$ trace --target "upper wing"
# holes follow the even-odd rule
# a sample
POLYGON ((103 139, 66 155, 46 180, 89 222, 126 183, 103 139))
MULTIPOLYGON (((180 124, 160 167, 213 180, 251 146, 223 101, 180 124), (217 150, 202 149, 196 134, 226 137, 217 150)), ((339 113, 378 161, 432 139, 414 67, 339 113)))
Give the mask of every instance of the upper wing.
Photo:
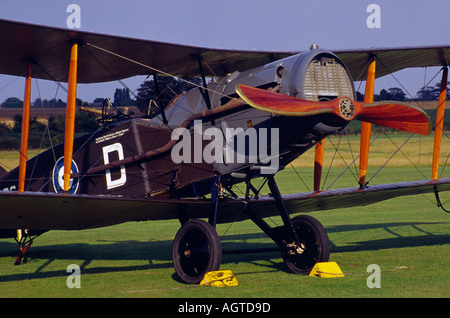
POLYGON ((444 66, 450 64, 450 45, 443 45, 441 46, 398 47, 394 48, 378 48, 347 50, 337 50, 333 51, 344 63, 349 70, 354 80, 365 80, 366 76, 367 63, 372 56, 375 56, 380 63, 377 64, 376 77, 381 77, 394 72, 407 68, 435 66, 444 66))
POLYGON ((233 71, 249 69, 289 55, 289 52, 267 52, 224 50, 196 47, 122 37, 98 34, 10 21, 0 19, 0 41, 2 48, 0 63, 0 74, 24 76, 26 70, 24 60, 29 59, 36 63, 38 67, 34 67, 32 75, 38 78, 67 82, 70 54, 69 42, 75 40, 81 42, 83 49, 79 49, 78 66, 78 83, 92 83, 116 80, 138 75, 158 73, 146 66, 177 76, 191 77, 201 75, 196 57, 200 56, 216 76, 222 76, 233 71), (142 64, 137 64, 119 57, 119 55, 142 64), (99 51, 96 47, 104 49, 99 51))
MULTIPOLYGON (((236 71, 243 71, 299 52, 256 51, 213 49, 108 35, 15 22, 0 19, 0 41, 2 49, 0 64, 0 74, 24 76, 26 69, 24 62, 28 59, 36 63, 33 72, 33 77, 64 82, 67 82, 70 54, 69 42, 75 40, 82 44, 83 49, 79 50, 78 67, 78 83, 90 83, 110 81, 141 75, 163 72, 176 76, 194 77, 201 74, 196 58, 201 57, 208 66, 209 75, 220 76, 236 71)), ((375 49, 339 50, 334 51, 344 62, 355 80, 365 79, 364 71, 368 58, 374 53, 385 67, 377 67, 377 77, 409 67, 418 67, 448 65, 450 61, 450 46, 387 48, 375 49)))
MULTIPOLYGON (((25 228, 35 230, 78 230, 92 228, 103 227, 130 221, 158 220, 179 218, 181 212, 190 218, 208 218, 212 201, 205 199, 166 199, 150 198, 136 199, 108 196, 76 195, 67 195, 33 192, 0 192, 0 229, 12 229, 25 228)), ((330 190, 317 192, 288 194, 283 196, 289 213, 303 213, 324 210, 362 206, 401 196, 438 192, 450 190, 450 177, 437 180, 425 180, 372 186, 364 188, 351 188, 330 190)), ((221 223, 232 222, 247 219, 244 211, 244 199, 225 199, 221 201, 217 222, 221 223)), ((275 199, 270 197, 251 198, 247 204, 262 217, 278 215, 275 199)))

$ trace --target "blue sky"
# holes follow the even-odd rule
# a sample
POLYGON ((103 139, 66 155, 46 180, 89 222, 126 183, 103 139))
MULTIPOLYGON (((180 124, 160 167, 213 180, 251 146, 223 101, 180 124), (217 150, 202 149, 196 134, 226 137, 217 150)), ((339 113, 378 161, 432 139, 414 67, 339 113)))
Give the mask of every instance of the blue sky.
MULTIPOLYGON (((31 23, 67 28, 66 20, 70 13, 66 12, 67 6, 72 3, 79 5, 81 9, 81 31, 86 31, 215 48, 291 51, 307 50, 313 42, 323 48, 334 49, 346 49, 450 44, 447 34, 450 29, 448 14, 450 10, 450 1, 444 0, 411 1, 403 0, 324 0, 320 1, 298 0, 279 1, 255 0, 183 0, 146 0, 111 1, 103 0, 90 1, 84 0, 57 1, 43 0, 39 1, 23 0, 19 1, 1 1, 0 6, 0 18, 31 23), (369 4, 377 4, 380 8, 381 28, 368 28, 366 21, 370 14, 366 10, 369 4)), ((436 74, 438 68, 403 70, 394 76, 414 95, 419 88, 436 74)), ((118 82, 96 85, 78 85, 78 97, 91 102, 96 97, 113 97, 115 88, 122 88, 118 82)), ((0 74, 0 102, 11 96, 23 97, 23 80, 0 74)), ((38 81, 41 98, 54 98, 56 90, 56 84, 45 81, 38 81)), ((391 75, 377 81, 375 91, 399 85, 391 75)), ((132 89, 136 89, 145 77, 139 77, 124 81, 132 89)), ((33 85, 32 100, 40 96, 35 85, 33 85)), ((66 96, 61 91, 56 97, 65 100, 66 96)), ((438 76, 431 84, 438 81, 438 76)))

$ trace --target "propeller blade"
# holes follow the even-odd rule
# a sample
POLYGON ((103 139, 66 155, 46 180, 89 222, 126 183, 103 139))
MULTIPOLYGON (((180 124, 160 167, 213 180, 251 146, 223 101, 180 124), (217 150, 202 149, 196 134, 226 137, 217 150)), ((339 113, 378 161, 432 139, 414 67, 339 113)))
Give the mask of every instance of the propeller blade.
POLYGON ((249 105, 260 110, 286 116, 305 116, 316 115, 326 113, 333 113, 347 120, 353 119, 354 114, 363 108, 363 104, 352 101, 350 98, 344 97, 328 101, 321 102, 305 100, 290 96, 240 84, 236 86, 236 91, 241 98, 249 105))
POLYGON ((431 129, 430 121, 426 113, 418 107, 404 103, 397 102, 393 103, 380 102, 364 104, 354 101, 347 97, 342 97, 327 101, 321 102, 305 100, 270 91, 239 84, 236 87, 236 91, 243 101, 249 105, 260 110, 284 116, 306 116, 330 113, 337 115, 346 120, 356 119, 378 125, 423 135, 428 135, 431 129))
POLYGON ((426 113, 421 109, 412 105, 397 102, 393 103, 379 102, 371 103, 365 104, 364 108, 355 116, 355 119, 386 127, 424 135, 428 135, 431 130, 430 120, 426 113))

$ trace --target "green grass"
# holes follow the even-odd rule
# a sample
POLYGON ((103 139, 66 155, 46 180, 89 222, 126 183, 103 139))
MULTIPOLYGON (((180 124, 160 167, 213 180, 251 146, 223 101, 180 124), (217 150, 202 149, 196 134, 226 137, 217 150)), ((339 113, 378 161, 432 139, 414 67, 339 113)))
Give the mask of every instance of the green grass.
MULTIPOLYGON (((322 222, 328 233, 332 245, 330 261, 337 262, 346 277, 329 279, 290 274, 278 252, 254 254, 224 254, 221 269, 231 269, 240 284, 236 287, 218 288, 185 285, 177 280, 171 259, 172 240, 180 226, 178 220, 130 223, 105 228, 79 231, 51 231, 42 235, 32 244, 25 264, 13 266, 18 250, 13 239, 0 239, 0 297, 47 297, 182 298, 241 298, 400 297, 411 298, 450 297, 448 264, 450 260, 450 216, 435 205, 434 195, 420 195, 393 199, 364 207, 310 213, 322 222), (81 267, 81 289, 69 289, 65 282, 70 274, 66 270, 71 263, 81 267), (369 264, 378 264, 381 269, 381 288, 368 288, 366 282, 370 273, 366 271, 369 264)), ((395 147, 393 143, 402 144, 405 135, 399 134, 388 137, 380 136, 371 147, 371 168, 368 174, 369 185, 430 178, 429 153, 424 152, 432 143, 432 136, 419 138, 414 136, 402 150, 420 170, 419 172, 400 152, 373 179, 375 160, 389 157, 395 147), (416 146, 421 144, 422 154, 420 162, 416 146)), ((224 250, 274 246, 271 241, 251 220, 229 224, 219 224, 217 228, 224 250)), ((282 172, 278 173, 276 178, 282 193, 309 191, 312 187, 312 154, 307 153, 282 172)), ((328 171, 333 153, 331 142, 327 139, 323 179, 327 188, 346 167, 340 158, 335 159, 332 168, 328 171)), ((333 188, 357 186, 355 167, 351 167, 333 186, 333 188)), ((349 138, 352 150, 346 149, 347 141, 341 141, 340 153, 349 164, 358 148, 359 136, 349 138)), ((9 170, 18 164, 18 152, 0 152, 0 160, 9 170)), ((441 155, 444 161, 450 149, 444 147, 441 155)), ((441 194, 442 203, 450 199, 450 194, 441 194)), ((267 222, 281 225, 281 221, 275 217, 267 222)), ((445 168, 443 177, 450 176, 450 169, 445 168)), ((242 186, 235 192, 242 196, 242 186)), ((332 143, 337 144, 339 140, 335 136, 332 143)), ((450 145, 445 139, 443 145, 450 145)), ((450 208, 450 201, 445 205, 450 208)))
MULTIPOLYGON (((19 266, 13 266, 18 248, 13 240, 0 239, 0 297, 109 297, 126 298, 130 297, 195 298, 283 298, 328 297, 450 297, 448 263, 450 259, 450 215, 433 205, 433 195, 398 198, 365 207, 310 213, 323 223, 328 232, 332 245, 330 261, 336 261, 346 277, 330 279, 295 275, 288 272, 278 252, 254 254, 224 254, 221 269, 231 269, 240 284, 236 287, 218 288, 185 285, 177 281, 171 260, 172 240, 179 227, 178 220, 132 223, 127 223, 106 228, 80 231, 50 231, 38 238, 30 249, 26 263, 19 266), (69 289, 65 283, 70 274, 66 271, 69 264, 78 264, 81 268, 81 289, 69 289), (378 264, 381 269, 381 288, 368 289, 366 282, 369 274, 366 270, 369 264, 378 264)), ((271 242, 250 220, 231 224, 220 224, 217 228, 224 249, 260 247, 272 246, 271 242)), ((283 193, 304 191, 304 187, 291 168, 277 174, 277 180, 283 193)), ((377 178, 379 182, 394 182, 412 176, 417 177, 415 170, 411 168, 386 168, 385 173, 377 178)), ((352 175, 348 173, 342 182, 343 186, 356 185, 352 175)), ((306 180, 312 172, 305 168, 301 172, 306 180)), ((271 218, 274 223, 281 224, 279 218, 271 218)), ((450 198, 447 194, 443 200, 450 198)))
MULTIPOLYGON (((401 151, 398 151, 388 162, 387 166, 394 167, 410 167, 412 163, 417 166, 431 166, 434 138, 433 132, 429 136, 412 135, 404 133, 390 134, 375 133, 371 136, 371 140, 369 162, 369 166, 374 167, 378 167, 386 163, 393 153, 401 147, 401 151)), ((334 167, 344 167, 352 162, 359 154, 360 136, 358 135, 338 137, 334 136, 325 139, 325 144, 324 167, 328 167, 332 163, 334 167), (339 148, 339 152, 335 153, 335 148, 339 148)), ((441 148, 440 165, 442 166, 447 163, 450 152, 450 143, 448 133, 445 133, 442 138, 441 148)), ((314 151, 310 150, 292 163, 296 167, 313 167, 314 161, 314 151)), ((359 159, 355 161, 358 166, 359 159)))

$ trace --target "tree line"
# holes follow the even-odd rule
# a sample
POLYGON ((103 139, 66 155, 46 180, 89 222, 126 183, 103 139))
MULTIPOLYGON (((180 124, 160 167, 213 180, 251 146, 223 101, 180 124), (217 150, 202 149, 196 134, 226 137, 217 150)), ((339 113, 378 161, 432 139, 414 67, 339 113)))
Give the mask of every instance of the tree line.
MULTIPOLYGON (((181 80, 176 78, 164 77, 158 77, 157 85, 153 79, 143 82, 139 87, 136 94, 132 92, 134 99, 131 97, 129 88, 116 88, 114 93, 113 104, 116 106, 137 106, 143 114, 149 113, 149 107, 153 107, 151 111, 158 111, 156 107, 157 104, 167 105, 176 95, 200 85, 200 79, 181 80)), ((409 101, 407 100, 424 101, 430 101, 438 99, 440 91, 440 83, 437 83, 433 86, 425 86, 420 89, 413 98, 408 98, 406 93, 400 87, 394 87, 380 90, 379 94, 374 94, 374 101, 386 100, 409 101)), ((54 108, 66 108, 66 103, 60 99, 45 99, 37 98, 31 103, 33 107, 54 108)), ((2 104, 2 108, 23 108, 23 101, 16 97, 8 97, 2 104)), ((76 102, 77 106, 101 106, 106 98, 97 97, 92 103, 77 98, 76 102)), ((357 92, 357 100, 361 102, 364 98, 364 94, 357 92)), ((450 99, 450 82, 447 89, 447 99, 450 99)))
MULTIPOLYGON (((424 86, 417 92, 415 97, 408 98, 406 94, 402 89, 398 87, 394 87, 386 89, 381 89, 379 94, 374 94, 374 101, 389 100, 404 101, 408 101, 412 100, 417 101, 429 101, 438 100, 440 92, 440 84, 439 82, 432 86, 424 86)), ((357 92, 357 100, 361 102, 364 98, 364 94, 357 92)), ((450 82, 447 87, 446 99, 450 99, 450 82)))
MULTIPOLYGON (((30 118, 29 132, 28 147, 34 149, 48 148, 63 142, 64 141, 65 119, 65 115, 49 116, 47 125, 38 121, 36 117, 30 118)), ((22 115, 18 113, 14 117, 14 125, 11 127, 4 123, 0 123, 0 150, 7 150, 20 149, 21 137, 22 115)), ((99 128, 99 124, 96 119, 95 115, 79 111, 76 113, 75 124, 75 135, 77 136, 94 131, 99 128)))
MULTIPOLYGON (((154 79, 143 82, 132 99, 128 88, 119 88, 115 89, 113 105, 118 106, 137 106, 143 114, 156 114, 160 112, 158 105, 166 105, 181 92, 186 91, 200 85, 200 79, 191 79, 190 82, 168 77, 158 77, 156 84, 154 79)), ((47 125, 39 122, 35 117, 30 120, 29 148, 49 147, 63 141, 65 117, 60 115, 49 117, 47 125), (48 134, 47 138, 42 138, 44 134, 48 134)), ((15 115, 13 128, 0 122, 0 150, 11 149, 18 149, 20 145, 20 139, 22 116, 19 112, 15 115)), ((94 131, 100 127, 94 115, 87 113, 77 112, 76 119, 76 133, 81 134, 94 131)), ((387 88, 374 95, 374 101, 387 100, 406 101, 410 100, 402 89, 397 87, 387 88)), ((419 101, 430 101, 438 99, 441 85, 437 83, 433 86, 424 86, 418 91, 414 100, 419 101)), ((66 103, 59 99, 43 100, 38 98, 32 103, 34 107, 55 108, 66 108, 66 103)), ((15 97, 10 97, 2 104, 2 108, 23 108, 23 101, 15 97)), ((105 98, 96 98, 91 104, 80 99, 76 101, 78 106, 102 106, 105 98)), ((349 125, 347 133, 359 133, 359 125, 349 125)), ((364 95, 357 91, 357 100, 363 101, 364 95)), ((447 91, 447 99, 450 99, 450 87, 447 91)), ((432 110, 428 110, 430 117, 434 115, 432 110)), ((450 119, 444 121, 450 124, 450 119)))

